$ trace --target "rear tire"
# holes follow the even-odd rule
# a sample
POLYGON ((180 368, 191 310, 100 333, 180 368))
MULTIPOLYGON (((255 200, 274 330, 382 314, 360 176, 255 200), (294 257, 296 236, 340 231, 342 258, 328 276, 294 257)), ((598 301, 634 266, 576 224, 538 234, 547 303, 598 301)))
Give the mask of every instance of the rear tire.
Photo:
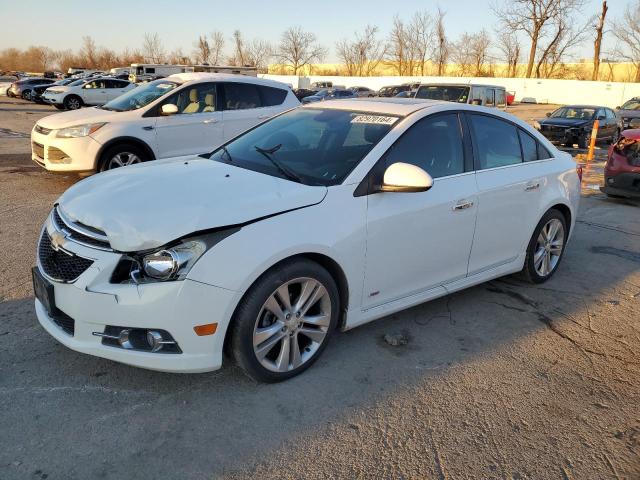
POLYGON ((568 236, 568 230, 565 217, 559 210, 550 209, 542 218, 535 229, 528 245, 524 266, 521 275, 527 281, 535 284, 542 283, 551 278, 559 266, 563 256, 568 236))
POLYGON ((126 143, 121 143, 108 148, 102 155, 99 164, 99 171, 101 172, 148 161, 150 159, 143 149, 134 144, 126 143))
POLYGON ((31 101, 32 99, 32 92, 29 90, 24 90, 21 95, 22 99, 26 100, 27 101, 31 101))
POLYGON ((70 110, 75 110, 80 108, 83 106, 83 102, 81 98, 76 95, 70 95, 65 98, 63 102, 64 106, 65 109, 70 110))
POLYGON ((586 149, 589 148, 591 139, 591 135, 589 134, 585 134, 580 137, 579 137, 577 142, 578 146, 578 148, 582 149, 586 149))
POLYGON ((257 381, 271 383, 285 380, 301 373, 312 365, 322 353, 336 327, 340 312, 340 300, 336 283, 329 273, 320 265, 307 259, 299 259, 286 262, 268 271, 260 277, 244 296, 235 313, 229 329, 229 346, 234 359, 247 375, 257 381))

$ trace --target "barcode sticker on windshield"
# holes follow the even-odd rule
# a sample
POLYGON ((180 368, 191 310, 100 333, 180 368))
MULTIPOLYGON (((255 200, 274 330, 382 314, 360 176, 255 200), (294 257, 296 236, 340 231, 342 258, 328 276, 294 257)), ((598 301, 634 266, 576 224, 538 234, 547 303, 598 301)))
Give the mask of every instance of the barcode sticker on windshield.
POLYGON ((372 124, 393 125, 398 119, 397 117, 376 115, 356 115, 351 121, 351 123, 363 123, 372 124))

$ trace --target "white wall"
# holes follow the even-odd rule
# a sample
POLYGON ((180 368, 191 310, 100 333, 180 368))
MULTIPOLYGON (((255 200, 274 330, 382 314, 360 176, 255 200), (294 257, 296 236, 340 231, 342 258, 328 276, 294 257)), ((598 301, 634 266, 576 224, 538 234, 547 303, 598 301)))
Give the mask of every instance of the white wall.
POLYGON ((433 83, 467 83, 490 84, 504 86, 507 91, 515 91, 516 101, 520 101, 524 97, 533 97, 539 103, 566 104, 591 104, 607 106, 613 108, 620 105, 632 97, 640 96, 640 83, 602 82, 571 80, 526 79, 522 78, 483 78, 461 77, 401 77, 397 76, 375 77, 312 76, 304 77, 277 75, 261 75, 261 76, 286 83, 298 88, 299 80, 308 78, 310 82, 323 81, 332 81, 334 85, 355 86, 365 86, 375 90, 387 85, 392 85, 410 82, 433 83))

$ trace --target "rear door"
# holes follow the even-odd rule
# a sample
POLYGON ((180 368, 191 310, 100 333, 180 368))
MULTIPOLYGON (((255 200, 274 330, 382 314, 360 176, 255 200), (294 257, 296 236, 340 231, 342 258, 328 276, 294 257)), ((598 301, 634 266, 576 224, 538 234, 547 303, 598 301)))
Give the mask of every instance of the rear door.
POLYGON ((157 118, 155 126, 156 134, 156 145, 159 158, 163 158, 183 155, 208 153, 223 142, 222 112, 218 109, 217 88, 217 83, 208 82, 194 85, 183 88, 166 99, 158 108, 157 118), (172 104, 177 106, 178 110, 177 114, 166 116, 161 115, 161 106, 165 104, 172 104))
POLYGON ((223 85, 223 107, 224 137, 226 141, 249 129, 272 116, 273 112, 273 106, 264 106, 258 85, 250 83, 238 82, 225 82, 223 85))
POLYGON ((368 195, 367 220, 366 269, 364 282, 363 307, 367 309, 422 292, 465 277, 474 233, 478 201, 475 175, 472 170, 470 149, 464 147, 462 125, 458 114, 453 111, 424 117, 408 129, 384 155, 375 169, 382 172, 390 165, 397 162, 409 163, 421 167, 434 178, 434 185, 429 191, 417 193, 403 193, 385 192, 368 195))
POLYGON ((545 186, 544 177, 539 174, 539 165, 531 160, 537 159, 537 145, 534 139, 523 131, 526 136, 521 138, 520 128, 508 121, 488 114, 467 113, 466 116, 472 135, 479 200, 476 231, 469 262, 469 276, 512 262, 524 252, 532 231, 539 219, 541 191, 545 186), (523 149, 527 152, 528 163, 523 161, 523 149), (534 141, 532 151, 530 139, 534 141))

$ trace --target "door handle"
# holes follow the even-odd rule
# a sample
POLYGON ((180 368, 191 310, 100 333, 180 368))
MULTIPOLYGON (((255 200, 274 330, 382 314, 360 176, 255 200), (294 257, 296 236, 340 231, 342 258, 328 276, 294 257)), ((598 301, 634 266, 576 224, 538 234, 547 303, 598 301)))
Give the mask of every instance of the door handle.
POLYGON ((218 119, 207 119, 202 122, 205 124, 209 124, 218 123, 218 119))
POLYGON ((474 201, 470 201, 462 200, 464 201, 459 201, 453 208, 454 212, 455 211, 465 210, 470 208, 474 205, 474 201))
POLYGON ((260 119, 265 119, 270 117, 270 115, 266 115, 268 114, 265 115, 261 115, 256 118, 260 119))
POLYGON ((530 183, 526 185, 525 190, 526 191, 532 191, 536 190, 540 187, 540 183, 538 182, 534 183, 530 183))
POLYGON ((154 129, 154 126, 148 125, 150 126, 143 126, 142 129, 145 130, 150 131, 154 129))

